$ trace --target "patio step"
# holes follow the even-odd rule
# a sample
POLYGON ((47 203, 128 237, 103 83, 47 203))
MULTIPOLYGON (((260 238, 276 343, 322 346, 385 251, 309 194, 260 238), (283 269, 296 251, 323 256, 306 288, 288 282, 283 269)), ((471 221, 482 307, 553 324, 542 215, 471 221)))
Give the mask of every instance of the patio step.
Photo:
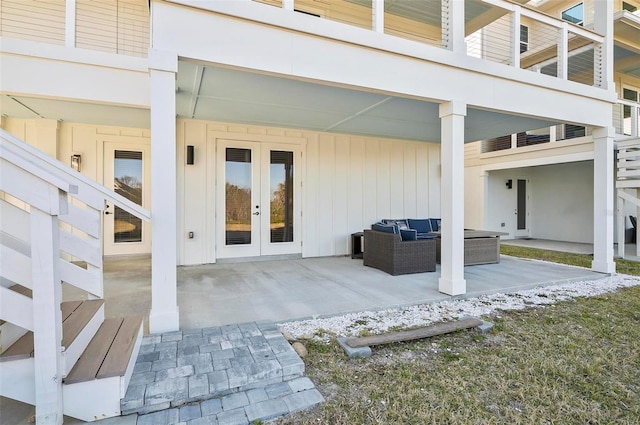
POLYGON ((138 413, 145 423, 172 423, 180 421, 189 421, 199 418, 208 418, 202 423, 252 423, 256 421, 268 421, 295 411, 311 407, 323 401, 322 395, 316 390, 312 382, 304 376, 304 363, 274 324, 270 322, 253 323, 180 331, 144 337, 134 372, 125 397, 121 403, 122 414, 138 413))
POLYGON ((64 381, 63 389, 64 399, 64 413, 69 416, 86 421, 92 421, 121 415, 120 401, 124 396, 134 370, 135 361, 138 355, 143 331, 142 324, 143 320, 142 316, 128 316, 123 318, 108 319, 104 321, 79 359, 64 381))
MULTIPOLYGON (((65 361, 64 366, 65 373, 72 368, 104 319, 104 300, 71 301, 61 303, 62 323, 62 346, 65 347, 64 356, 65 361)), ((0 355, 0 362, 29 358, 35 356, 33 332, 28 331, 0 355)))

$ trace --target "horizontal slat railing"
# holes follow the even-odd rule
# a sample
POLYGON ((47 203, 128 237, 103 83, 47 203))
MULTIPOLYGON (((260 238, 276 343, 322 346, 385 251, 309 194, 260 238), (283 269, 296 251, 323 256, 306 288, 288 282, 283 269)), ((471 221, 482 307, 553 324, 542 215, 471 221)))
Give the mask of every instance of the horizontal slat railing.
POLYGON ((33 306, 31 298, 4 287, 0 287, 0 311, 2 311, 0 319, 16 325, 33 332, 34 326, 33 306))
POLYGON ((44 174, 45 170, 51 178, 48 182, 55 185, 63 190, 67 190, 76 199, 100 211, 104 208, 104 202, 108 201, 137 217, 145 221, 150 221, 150 212, 144 209, 135 203, 97 183, 33 147, 26 144, 4 130, 0 129, 1 141, 0 150, 1 156, 16 155, 22 156, 24 167, 30 172, 44 174))
POLYGON ((627 188, 640 188, 640 139, 632 139, 628 140, 620 141, 616 142, 617 152, 617 178, 616 187, 620 189, 627 188))
MULTIPOLYGON (((30 289, 32 288, 32 283, 31 261, 30 256, 11 247, 5 245, 6 240, 4 237, 0 246, 0 268, 2 278, 30 289)), ((0 317, 1 320, 7 320, 7 319, 0 317)))

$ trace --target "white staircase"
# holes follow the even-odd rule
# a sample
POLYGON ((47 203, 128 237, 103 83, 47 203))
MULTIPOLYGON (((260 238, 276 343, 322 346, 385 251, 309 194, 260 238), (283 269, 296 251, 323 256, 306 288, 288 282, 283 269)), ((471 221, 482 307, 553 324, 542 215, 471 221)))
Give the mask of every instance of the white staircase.
MULTIPOLYGON (((616 142, 617 148, 617 169, 616 188, 618 219, 617 234, 617 241, 625 241, 626 218, 625 213, 625 203, 628 202, 636 206, 639 214, 635 215, 640 218, 640 138, 631 138, 616 142)), ((625 243, 618 243, 618 256, 624 259, 625 253, 625 243)), ((640 257, 640 244, 636 243, 636 255, 640 257)))
POLYGON ((146 221, 150 220, 149 212, 5 132, 0 129, 0 395, 36 405, 36 424, 61 424, 65 414, 82 420, 89 421, 120 415, 120 399, 124 397, 142 339, 142 316, 104 320, 102 245, 102 215, 106 200, 146 221), (62 283, 74 286, 86 292, 86 300, 62 302, 62 283))

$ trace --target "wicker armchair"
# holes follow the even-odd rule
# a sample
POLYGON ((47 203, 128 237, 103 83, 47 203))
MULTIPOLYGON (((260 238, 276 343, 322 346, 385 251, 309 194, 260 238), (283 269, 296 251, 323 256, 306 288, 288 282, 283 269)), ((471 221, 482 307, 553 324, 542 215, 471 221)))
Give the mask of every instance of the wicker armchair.
POLYGON ((396 275, 412 273, 432 272, 436 270, 436 239, 424 239, 412 241, 401 241, 400 235, 370 230, 364 230, 364 265, 376 268, 395 276, 396 275))

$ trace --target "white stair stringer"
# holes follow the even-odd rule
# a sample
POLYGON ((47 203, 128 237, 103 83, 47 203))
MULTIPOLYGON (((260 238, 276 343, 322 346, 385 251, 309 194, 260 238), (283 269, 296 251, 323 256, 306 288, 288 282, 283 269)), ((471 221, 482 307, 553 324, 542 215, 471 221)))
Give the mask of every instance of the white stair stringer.
POLYGON ((9 398, 20 401, 24 403, 34 405, 35 403, 35 365, 33 357, 6 361, 0 361, 0 395, 9 398))
POLYGON ((68 416, 88 422, 104 419, 121 415, 120 400, 125 397, 126 391, 132 375, 142 340, 143 332, 143 327, 141 323, 137 336, 134 348, 131 354, 126 372, 123 376, 117 376, 63 385, 64 414, 68 416))

